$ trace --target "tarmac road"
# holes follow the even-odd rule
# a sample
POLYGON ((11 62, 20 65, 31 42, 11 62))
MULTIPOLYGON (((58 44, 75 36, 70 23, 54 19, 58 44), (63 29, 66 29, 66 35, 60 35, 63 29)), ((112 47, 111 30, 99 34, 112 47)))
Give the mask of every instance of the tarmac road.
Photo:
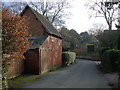
POLYGON ((23 88, 111 88, 106 84, 108 83, 106 79, 102 73, 97 69, 96 61, 91 61, 87 60, 77 59, 76 61, 77 63, 76 64, 69 66, 71 67, 66 67, 56 71, 51 72, 42 76, 39 80, 32 82, 24 84, 23 88))

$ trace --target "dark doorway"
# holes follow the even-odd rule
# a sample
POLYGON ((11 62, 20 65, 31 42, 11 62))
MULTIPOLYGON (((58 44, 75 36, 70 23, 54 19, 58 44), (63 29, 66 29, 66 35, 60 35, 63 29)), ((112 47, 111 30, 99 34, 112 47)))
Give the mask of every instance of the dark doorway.
POLYGON ((25 69, 25 73, 35 74, 39 74, 39 67, 40 69, 39 64, 39 49, 33 49, 35 50, 30 50, 25 53, 25 60, 24 65, 25 69))

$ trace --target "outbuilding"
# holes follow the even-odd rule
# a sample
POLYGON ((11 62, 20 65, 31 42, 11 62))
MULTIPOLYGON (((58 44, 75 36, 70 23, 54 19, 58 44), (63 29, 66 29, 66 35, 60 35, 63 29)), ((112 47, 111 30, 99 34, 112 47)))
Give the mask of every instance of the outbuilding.
POLYGON ((21 16, 26 17, 27 17, 29 22, 29 33, 33 36, 29 37, 29 41, 31 42, 29 49, 25 54, 25 58, 24 66, 25 72, 33 73, 36 74, 40 74, 46 72, 52 67, 56 66, 60 66, 62 63, 62 37, 58 31, 55 28, 49 20, 48 20, 42 15, 29 6, 27 5, 21 14, 21 16))

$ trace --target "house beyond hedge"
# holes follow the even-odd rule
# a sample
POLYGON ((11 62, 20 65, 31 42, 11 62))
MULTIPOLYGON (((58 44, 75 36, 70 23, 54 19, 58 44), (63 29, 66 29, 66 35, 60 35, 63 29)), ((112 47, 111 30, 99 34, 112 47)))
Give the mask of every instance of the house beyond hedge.
POLYGON ((30 40, 31 44, 28 51, 25 54, 25 65, 24 63, 25 72, 37 74, 39 74, 43 73, 47 71, 52 67, 54 66, 58 66, 62 64, 62 37, 59 33, 53 26, 44 16, 40 14, 32 8, 31 7, 27 5, 21 14, 21 16, 27 16, 28 19, 30 23, 29 26, 29 33, 33 36, 29 37, 29 42, 30 40))

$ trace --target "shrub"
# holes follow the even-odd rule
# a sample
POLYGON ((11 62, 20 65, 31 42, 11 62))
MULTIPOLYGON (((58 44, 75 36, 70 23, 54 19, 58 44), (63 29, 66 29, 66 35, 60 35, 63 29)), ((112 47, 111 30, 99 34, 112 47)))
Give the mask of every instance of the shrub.
POLYGON ((2 64, 2 77, 3 75, 2 80, 3 78, 2 83, 2 88, 3 90, 7 88, 8 88, 7 81, 7 72, 8 74, 7 69, 8 69, 6 63, 8 62, 6 61, 12 60, 10 61, 14 60, 16 62, 21 59, 22 61, 24 58, 24 53, 30 48, 28 48, 30 43, 28 41, 28 37, 30 36, 28 31, 29 29, 29 21, 28 23, 27 18, 23 17, 19 16, 21 15, 16 15, 11 12, 11 10, 7 9, 3 9, 2 12, 2 54, 8 54, 11 57, 4 57, 4 55, 3 55, 2 59, 3 57, 2 64))
POLYGON ((119 49, 120 51, 120 35, 118 36, 117 45, 117 49, 119 49))
POLYGON ((110 49, 109 47, 102 47, 99 51, 99 56, 101 60, 102 58, 103 53, 110 49))
POLYGON ((88 53, 93 52, 94 52, 94 46, 95 48, 94 44, 87 44, 87 51, 88 53))
POLYGON ((107 47, 116 48, 117 44, 118 34, 119 36, 119 30, 104 30, 104 32, 99 34, 99 35, 96 36, 97 40, 99 40, 100 47, 101 46, 107 47))
POLYGON ((117 70, 118 70, 118 66, 119 66, 118 62, 120 58, 120 50, 110 49, 112 50, 107 50, 107 51, 103 53, 101 63, 102 66, 105 71, 113 72, 117 70))
POLYGON ((67 65, 68 66, 71 64, 75 63, 76 54, 73 52, 63 52, 62 55, 62 65, 65 66, 67 65))

